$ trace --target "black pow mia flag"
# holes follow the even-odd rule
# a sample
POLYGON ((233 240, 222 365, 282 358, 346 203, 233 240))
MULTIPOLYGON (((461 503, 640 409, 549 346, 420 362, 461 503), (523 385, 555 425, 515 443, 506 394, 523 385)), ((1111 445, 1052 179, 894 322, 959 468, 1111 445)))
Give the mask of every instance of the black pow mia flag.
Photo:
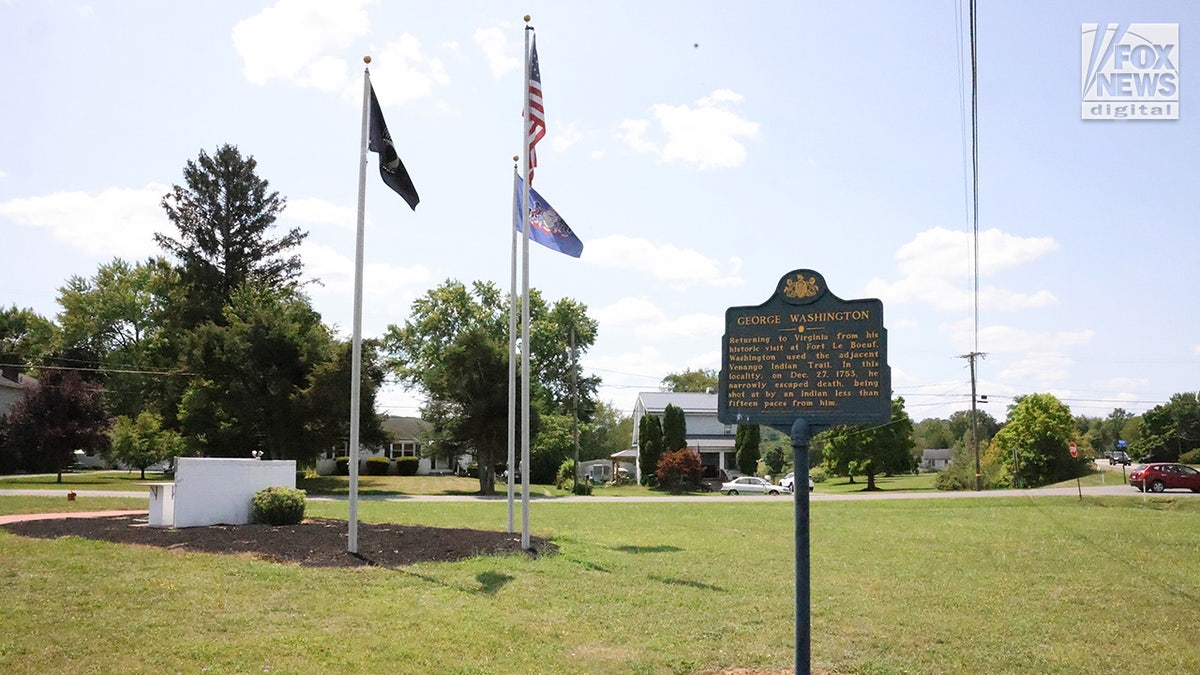
POLYGON ((419 201, 419 197, 406 169, 397 153, 372 85, 370 85, 370 95, 369 150, 379 154, 379 169, 383 182, 403 198, 414 211, 419 201))

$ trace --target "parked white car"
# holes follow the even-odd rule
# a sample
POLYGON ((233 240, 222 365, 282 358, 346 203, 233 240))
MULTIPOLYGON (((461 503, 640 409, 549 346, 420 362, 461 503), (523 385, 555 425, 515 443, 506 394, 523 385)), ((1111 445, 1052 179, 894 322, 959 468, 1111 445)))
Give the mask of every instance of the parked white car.
POLYGON ((779 481, 779 486, 783 489, 789 492, 793 491, 794 487, 794 472, 789 472, 779 481))
POLYGON ((747 494, 761 494, 778 495, 781 491, 781 487, 773 484, 759 477, 744 476, 722 484, 720 490, 721 493, 730 495, 747 494))
MULTIPOLYGON (((784 478, 780 480, 779 486, 783 489, 789 492, 794 492, 794 472, 789 472, 784 478)), ((810 493, 814 490, 815 486, 813 479, 810 476, 808 480, 810 493)))

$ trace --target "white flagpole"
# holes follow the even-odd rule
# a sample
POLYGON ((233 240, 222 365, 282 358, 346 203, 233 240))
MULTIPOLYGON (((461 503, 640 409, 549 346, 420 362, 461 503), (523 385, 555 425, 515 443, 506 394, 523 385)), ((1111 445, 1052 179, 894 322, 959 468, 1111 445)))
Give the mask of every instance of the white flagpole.
POLYGON ((513 217, 511 257, 509 324, 508 412, 507 461, 507 533, 514 533, 514 503, 516 420, 516 337, 517 321, 516 317, 517 305, 517 221, 519 210, 516 193, 518 175, 515 163, 520 159, 514 155, 513 217))
MULTIPOLYGON (((534 29, 527 24, 525 28, 525 64, 523 72, 524 124, 523 145, 525 162, 522 206, 521 210, 522 226, 522 314, 521 345, 522 349, 521 410, 521 437, 522 513, 522 549, 530 549, 529 515, 530 481, 530 370, 531 348, 530 344, 529 259, 530 167, 529 124, 531 111, 529 100, 530 34, 534 29)), ((530 21, 527 15, 524 20, 530 21)))
MULTIPOLYGON (((357 508, 359 463, 361 361, 361 341, 365 200, 366 160, 368 137, 370 94, 369 69, 364 69, 364 86, 359 172, 356 244, 350 400, 349 468, 348 552, 357 554, 358 517, 357 508)), ((369 64, 370 60, 368 55, 363 61, 369 64)))

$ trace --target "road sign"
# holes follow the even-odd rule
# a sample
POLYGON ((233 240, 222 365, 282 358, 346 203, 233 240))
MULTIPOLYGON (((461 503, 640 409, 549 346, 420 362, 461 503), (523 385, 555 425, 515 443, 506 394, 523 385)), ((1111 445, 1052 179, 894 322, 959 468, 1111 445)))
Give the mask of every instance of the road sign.
POLYGON ((773 295, 762 305, 734 307, 726 309, 726 330, 722 342, 722 364, 718 402, 718 419, 727 424, 766 424, 787 430, 796 419, 803 418, 811 425, 826 426, 837 424, 886 424, 891 418, 891 386, 881 300, 875 299, 842 300, 830 292, 823 277, 813 270, 801 269, 790 272, 780 280, 773 295))
POLYGON ((1078 452, 1076 444, 1073 442, 1069 442, 1069 450, 1072 457, 1074 458, 1078 456, 1078 452))

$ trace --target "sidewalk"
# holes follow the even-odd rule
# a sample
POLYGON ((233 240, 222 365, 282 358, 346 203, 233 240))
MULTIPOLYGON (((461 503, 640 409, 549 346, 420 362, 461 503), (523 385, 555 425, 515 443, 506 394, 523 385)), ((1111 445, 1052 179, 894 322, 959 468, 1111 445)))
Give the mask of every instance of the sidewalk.
POLYGON ((53 519, 76 518, 94 518, 98 517, 148 514, 148 510, 110 510, 108 511, 78 512, 52 513, 39 513, 0 515, 0 525, 17 522, 53 519))

